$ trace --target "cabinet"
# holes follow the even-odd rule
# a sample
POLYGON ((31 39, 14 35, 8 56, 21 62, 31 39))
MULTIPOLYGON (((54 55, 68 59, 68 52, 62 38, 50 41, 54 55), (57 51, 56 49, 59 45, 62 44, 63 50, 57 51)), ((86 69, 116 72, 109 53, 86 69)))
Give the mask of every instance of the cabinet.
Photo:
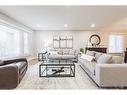
POLYGON ((87 50, 94 51, 98 52, 107 53, 107 48, 101 47, 103 48, 99 47, 89 47, 85 49, 87 50))
POLYGON ((125 51, 124 54, 125 54, 124 57, 124 62, 127 63, 127 51, 125 51))

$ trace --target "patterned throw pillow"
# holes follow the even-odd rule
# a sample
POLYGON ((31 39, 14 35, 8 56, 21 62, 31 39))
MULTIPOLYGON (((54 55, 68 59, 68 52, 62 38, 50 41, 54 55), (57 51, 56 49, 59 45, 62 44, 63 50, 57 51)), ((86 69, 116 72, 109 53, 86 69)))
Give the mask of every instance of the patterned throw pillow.
POLYGON ((69 55, 74 55, 75 54, 75 50, 71 49, 69 52, 69 55))
POLYGON ((63 50, 63 54, 66 54, 64 55, 69 54, 69 50, 68 49, 64 49, 66 50, 63 50))
POLYGON ((63 54, 63 50, 58 50, 58 54, 62 55, 63 54))

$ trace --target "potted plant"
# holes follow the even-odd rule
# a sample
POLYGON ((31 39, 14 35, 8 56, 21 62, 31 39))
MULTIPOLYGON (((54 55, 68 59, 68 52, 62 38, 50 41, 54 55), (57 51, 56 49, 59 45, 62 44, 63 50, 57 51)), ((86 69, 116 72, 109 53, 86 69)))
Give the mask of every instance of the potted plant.
POLYGON ((84 48, 80 48, 80 52, 83 53, 84 53, 84 48))

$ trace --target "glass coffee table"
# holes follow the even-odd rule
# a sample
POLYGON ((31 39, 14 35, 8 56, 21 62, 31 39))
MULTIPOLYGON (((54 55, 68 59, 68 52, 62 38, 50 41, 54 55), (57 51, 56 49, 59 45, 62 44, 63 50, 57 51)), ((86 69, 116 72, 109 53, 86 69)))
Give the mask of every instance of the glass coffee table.
POLYGON ((75 77, 75 65, 73 61, 69 61, 68 63, 68 60, 65 60, 65 62, 61 62, 60 60, 57 62, 42 62, 39 66, 39 76, 42 77, 75 77))

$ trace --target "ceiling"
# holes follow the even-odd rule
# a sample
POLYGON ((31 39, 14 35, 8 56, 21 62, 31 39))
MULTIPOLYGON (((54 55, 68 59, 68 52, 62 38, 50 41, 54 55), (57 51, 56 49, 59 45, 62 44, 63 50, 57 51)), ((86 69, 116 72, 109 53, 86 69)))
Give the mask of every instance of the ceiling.
POLYGON ((34 30, 93 30, 104 27, 109 26, 113 23, 117 21, 126 17, 127 17, 127 7, 125 6, 0 6, 0 12, 1 12, 7 15, 21 23, 29 27, 34 30), (91 27, 90 28, 91 24, 95 24, 95 27, 91 27))

